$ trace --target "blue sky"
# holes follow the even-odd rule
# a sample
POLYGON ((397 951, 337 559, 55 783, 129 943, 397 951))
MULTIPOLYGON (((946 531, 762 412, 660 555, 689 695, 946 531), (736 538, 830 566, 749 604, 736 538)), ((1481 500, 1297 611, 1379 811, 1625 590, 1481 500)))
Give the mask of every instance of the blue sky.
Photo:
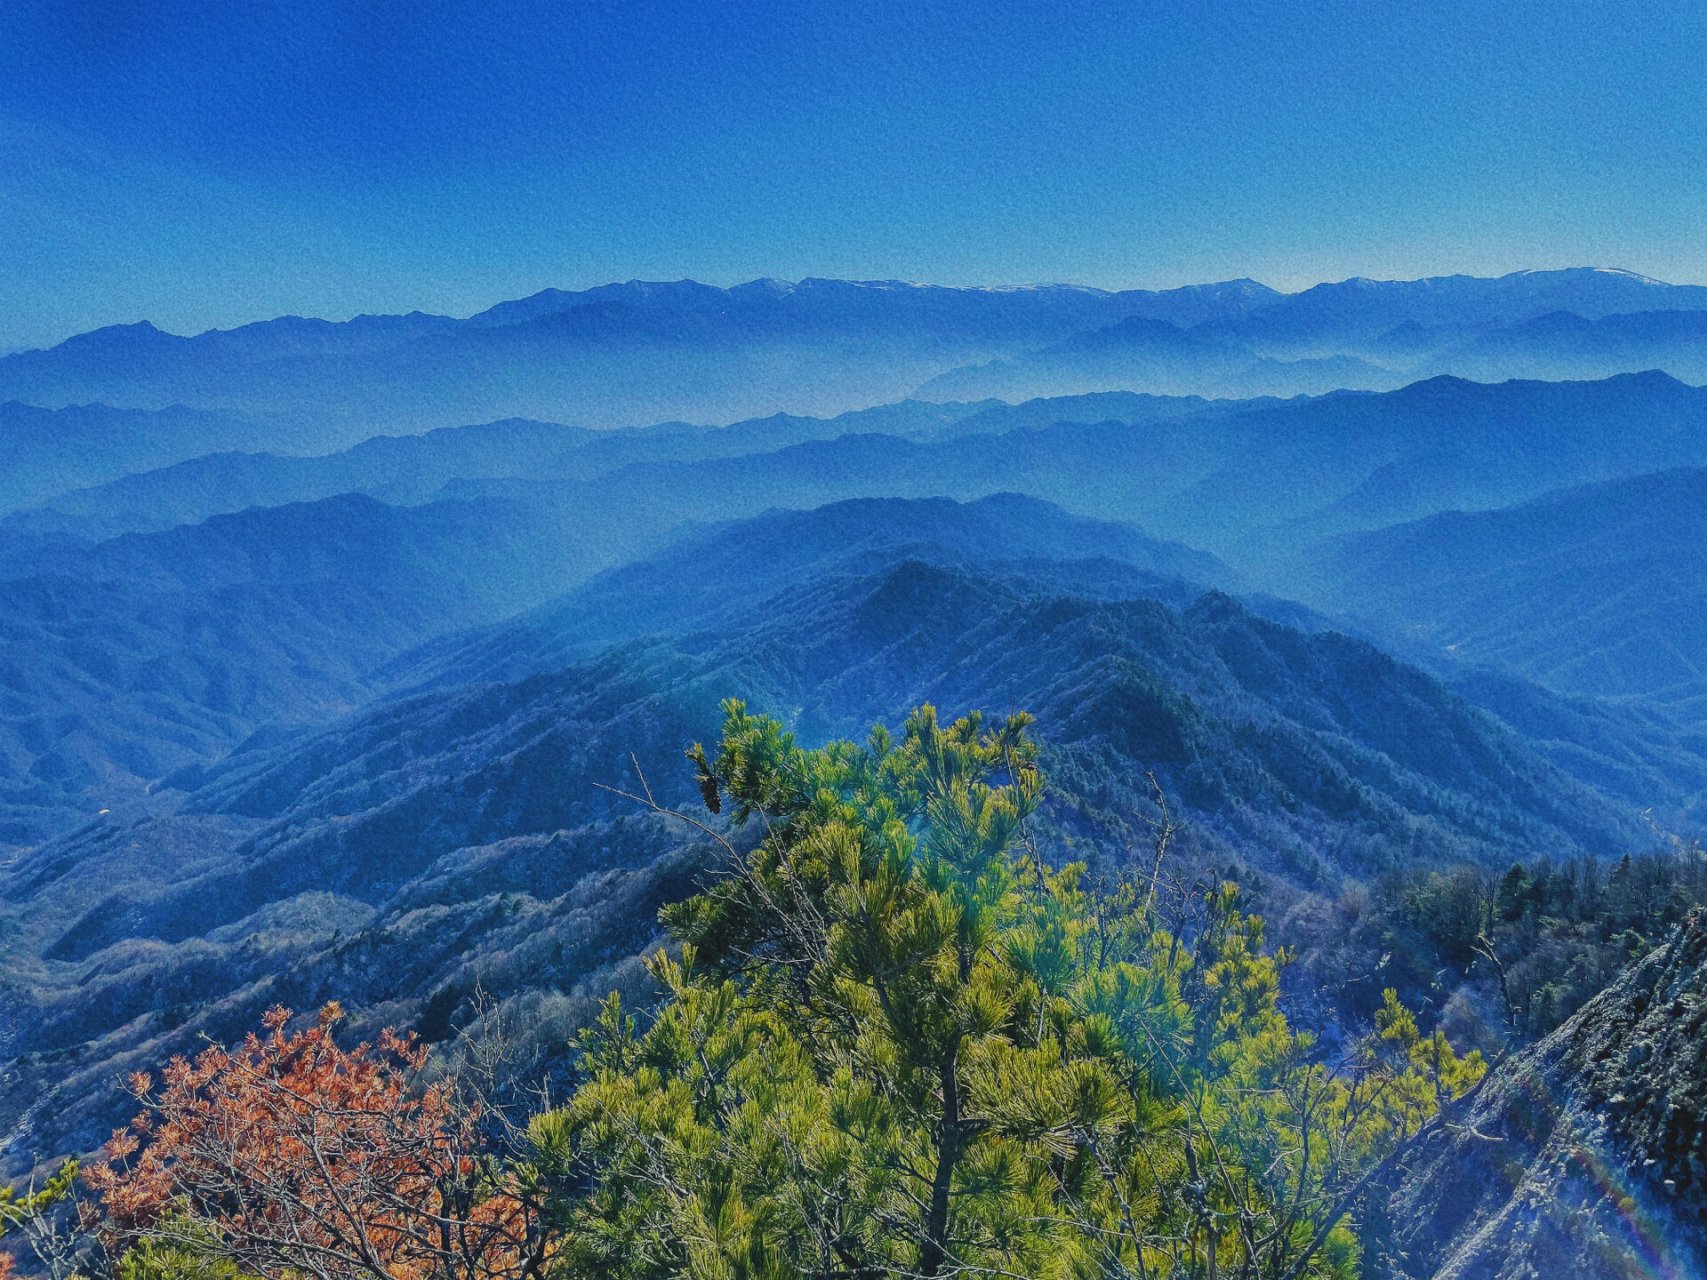
POLYGON ((460 314, 530 291, 628 278, 895 277, 962 284, 1067 280, 1111 286, 1161 286, 1247 274, 1284 288, 1347 275, 1407 276, 1591 263, 1707 282, 1707 8, 1697 1, 1435 0, 1030 3, 607 2, 7 0, 0 20, 0 350, 43 343, 101 324, 145 319, 182 333, 290 312, 336 316, 417 308, 460 314))

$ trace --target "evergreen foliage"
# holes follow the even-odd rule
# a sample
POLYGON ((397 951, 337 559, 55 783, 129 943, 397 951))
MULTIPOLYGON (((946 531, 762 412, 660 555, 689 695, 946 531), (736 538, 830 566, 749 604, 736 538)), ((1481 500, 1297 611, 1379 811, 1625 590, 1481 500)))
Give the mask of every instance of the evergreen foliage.
POLYGON ((338 1005, 295 1033, 281 1008, 237 1049, 212 1048, 131 1085, 145 1112, 90 1165, 92 1262, 123 1280, 297 1280, 571 1280, 777 1280, 944 1277, 1300 1280, 1358 1275, 1360 1213, 1400 1156, 1479 1084, 1485 1064, 1419 1023, 1388 990, 1367 1034, 1332 1050, 1290 1025, 1278 1002, 1284 965, 1230 882, 1177 897, 1159 877, 1094 880, 1082 865, 1050 866, 1027 832, 1044 788, 1026 714, 940 723, 931 706, 914 712, 902 732, 804 750, 775 722, 729 701, 718 751, 689 750, 703 801, 727 823, 691 819, 727 856, 726 874, 662 913, 676 944, 648 961, 665 997, 644 1023, 613 993, 580 1041, 582 1081, 567 1102, 518 1122, 489 1108, 474 1077, 422 1079, 426 1048, 393 1032, 346 1049, 337 1043, 338 1005))
MULTIPOLYGON (((38 1186, 32 1184, 21 1190, 13 1186, 0 1185, 0 1238, 15 1229, 39 1249, 43 1244, 56 1242, 59 1237, 48 1222, 55 1209, 72 1194, 79 1168, 77 1160, 67 1160, 38 1186)), ((14 1254, 0 1249, 0 1280, 8 1280, 15 1265, 14 1254)))
POLYGON ((1367 977, 1372 974, 1414 1005, 1434 1004, 1456 1038, 1478 1035, 1490 1044, 1539 1039, 1559 1026, 1633 962, 1653 951, 1698 904, 1707 903, 1707 854, 1696 844, 1680 843, 1613 861, 1583 857, 1513 862, 1503 874, 1468 865, 1395 871, 1365 891, 1348 890, 1334 919, 1308 930, 1320 936, 1306 945, 1304 966, 1326 985, 1340 1017, 1354 1020, 1369 1013, 1377 1001, 1367 977))
POLYGON ((928 706, 911 716, 903 734, 803 750, 778 725, 731 701, 717 758, 693 751, 707 800, 759 835, 747 849, 729 843, 730 875, 665 914, 681 953, 651 962, 669 998, 644 1033, 613 997, 585 1043, 588 1080, 565 1109, 539 1118, 540 1146, 576 1168, 587 1193, 574 1206, 562 1260, 574 1271, 619 1277, 998 1276, 1348 1276, 1357 1269, 1350 1214, 1386 1160, 1481 1076, 1480 1056, 1461 1058, 1388 996, 1370 1035, 1329 1062, 1276 1004, 1284 956, 1264 951, 1262 922, 1241 912, 1233 885, 1213 889, 1188 933, 1163 928, 1153 897, 1135 882, 1093 886, 1080 866, 1045 866, 1024 834, 1042 786, 1023 714, 990 725, 976 715, 944 726, 928 706))

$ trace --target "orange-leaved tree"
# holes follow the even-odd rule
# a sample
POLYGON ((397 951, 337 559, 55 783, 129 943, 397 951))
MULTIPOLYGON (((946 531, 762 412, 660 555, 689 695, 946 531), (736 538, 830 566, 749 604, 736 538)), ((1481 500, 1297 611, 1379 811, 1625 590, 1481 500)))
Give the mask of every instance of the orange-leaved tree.
POLYGON ((335 1003, 325 1006, 314 1025, 292 1033, 289 1011, 276 1007, 237 1048, 209 1047, 193 1059, 174 1058, 158 1083, 142 1074, 130 1086, 145 1109, 127 1129, 118 1130, 84 1176, 99 1198, 90 1215, 96 1234, 114 1258, 140 1242, 174 1242, 202 1256, 212 1252, 250 1275, 345 1280, 522 1280, 542 1274, 551 1253, 540 1197, 525 1179, 496 1160, 482 1141, 479 1109, 447 1081, 421 1082, 427 1051, 412 1038, 386 1031, 376 1042, 341 1048, 333 1032, 343 1013, 335 1003))

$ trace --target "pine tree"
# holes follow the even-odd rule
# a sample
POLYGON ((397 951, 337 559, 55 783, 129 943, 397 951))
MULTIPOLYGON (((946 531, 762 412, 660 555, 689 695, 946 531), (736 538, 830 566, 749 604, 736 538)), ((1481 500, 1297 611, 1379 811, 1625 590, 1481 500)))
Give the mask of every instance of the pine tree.
MULTIPOLYGON (((77 1160, 67 1160, 38 1186, 32 1184, 21 1190, 12 1186, 0 1186, 0 1238, 15 1230, 25 1236, 45 1261, 51 1263, 58 1259, 45 1256, 59 1239, 50 1222, 53 1212, 72 1195, 79 1167, 77 1160)), ((15 1265, 14 1255, 8 1251, 0 1250, 0 1280, 5 1280, 12 1275, 15 1265)))
POLYGON ((339 1046, 336 1006, 295 1034, 281 1010, 236 1050, 213 1049, 132 1086, 148 1112, 112 1141, 87 1176, 100 1196, 98 1230, 123 1280, 291 1278, 410 1280, 597 1276, 614 1280, 935 1280, 940 1277, 1298 1280, 1356 1273, 1356 1210, 1398 1154, 1474 1088, 1483 1064, 1421 1029, 1389 990, 1367 1036, 1329 1057, 1286 1020, 1278 999, 1284 963, 1227 883, 1188 903, 1161 904, 1152 883, 1091 884, 1081 865, 1050 866, 1027 832, 1044 790, 1026 716, 942 724, 927 706, 903 730, 806 751, 773 722, 730 702, 717 755, 690 750, 705 807, 733 825, 698 824, 728 855, 727 875, 663 914, 678 947, 649 961, 666 997, 644 1026, 612 996, 580 1043, 585 1081, 565 1106, 539 1114, 502 1153, 482 1144, 478 1119, 450 1078, 423 1084, 424 1049, 388 1032, 376 1045, 339 1046))
POLYGON ((644 1032, 613 997, 584 1045, 588 1081, 564 1109, 536 1119, 536 1145, 554 1177, 584 1189, 567 1211, 563 1263, 603 1276, 771 1280, 815 1276, 1258 1277, 1347 1276, 1356 1268, 1351 1212, 1390 1159, 1480 1077, 1480 1057, 1459 1058, 1440 1035, 1425 1037, 1390 992, 1372 1033, 1331 1069, 1278 1008, 1281 956, 1266 951, 1261 922, 1242 913, 1232 886, 1213 889, 1190 936, 1163 930, 1149 896, 1130 884, 1094 891, 1079 866, 1048 867, 1025 835, 1043 788, 1024 715, 990 725, 976 715, 943 727, 929 706, 911 716, 903 734, 803 750, 776 724, 730 702, 717 758, 691 751, 709 809, 725 809, 747 842, 724 841, 730 874, 664 916, 681 949, 650 961, 669 998, 644 1032))

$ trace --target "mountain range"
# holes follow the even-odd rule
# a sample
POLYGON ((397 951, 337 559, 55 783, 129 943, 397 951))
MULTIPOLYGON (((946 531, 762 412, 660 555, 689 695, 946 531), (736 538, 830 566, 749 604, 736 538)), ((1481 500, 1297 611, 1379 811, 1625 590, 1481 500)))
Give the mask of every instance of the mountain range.
MULTIPOLYGON (((1497 897, 1514 866, 1551 858, 1586 885, 1622 855, 1688 847, 1707 830, 1707 651, 1695 625, 1707 586, 1707 289, 1589 268, 1398 282, 1348 280, 1286 295, 1245 279, 1164 291, 930 287, 891 282, 641 283, 534 294, 463 319, 424 315, 279 320, 185 338, 127 324, 0 361, 0 769, 0 1169, 92 1145, 125 1111, 113 1076, 250 1027, 266 1007, 343 1000, 360 1032, 407 1025, 452 1057, 470 1021, 498 1009, 544 1069, 568 1079, 570 1040, 613 986, 641 1007, 657 994, 638 957, 659 941, 658 912, 713 874, 710 845, 625 792, 686 809, 700 800, 683 748, 716 732, 722 699, 740 697, 811 745, 895 722, 916 705, 1035 713, 1048 797, 1033 834, 1043 855, 1108 875, 1142 865, 1162 804, 1180 825, 1167 857, 1189 897, 1231 876, 1302 960, 1288 990, 1330 1048, 1371 1005, 1333 993, 1402 982, 1428 1025, 1466 1027, 1493 1051, 1481 961, 1375 960, 1411 938, 1369 906, 1497 897), (1327 976, 1349 934, 1372 940, 1355 973, 1327 976)), ((1430 1229, 1385 1241, 1431 1276, 1470 1275, 1479 1230, 1525 1231, 1520 1194, 1490 1177, 1467 1199, 1435 1194, 1446 1167, 1429 1155, 1399 1172, 1395 1204, 1426 1193, 1443 1207, 1430 1229)), ((1601 1087, 1576 1037, 1506 1062, 1476 1114, 1513 1134, 1511 1172, 1542 1182, 1560 1138, 1516 1132, 1521 1080, 1544 1077, 1574 1099, 1601 1087)), ((1634 1010, 1657 980, 1645 969, 1606 1000, 1634 1010)), ((1634 948, 1611 930, 1593 944, 1624 959, 1634 948)))
MULTIPOLYGON (((503 993, 513 1009, 591 999, 655 935, 650 913, 701 866, 704 852, 602 786, 636 788, 633 760, 660 795, 685 806, 693 792, 678 750, 732 693, 784 714, 809 738, 858 731, 928 696, 952 711, 974 706, 1033 707, 1045 728, 1055 838, 1113 850, 1139 837, 1150 769, 1193 824, 1184 856, 1210 864, 1247 863, 1273 879, 1278 900, 1377 877, 1394 866, 1505 858, 1513 847, 1613 851, 1641 838, 1640 809, 1661 795, 1649 777, 1627 794, 1574 777, 1435 679, 1342 635, 1302 632, 1256 616, 1225 595, 1167 583, 1109 560, 964 564, 1004 502, 992 511, 923 504, 951 564, 932 563, 910 539, 883 553, 855 546, 839 566, 804 561, 793 583, 674 638, 642 639, 492 678, 489 634, 459 675, 393 694, 320 732, 256 736, 220 762, 167 775, 147 806, 113 811, 40 846, 0 874, 14 964, 30 985, 14 1002, 15 1038, 33 1047, 13 1068, 49 1094, 44 1111, 4 1115, 39 1141, 85 1141, 113 1118, 101 1079, 207 1034, 226 1035, 269 1004, 309 1005, 337 993, 368 1016, 416 1020, 436 997, 440 1020, 458 1026, 477 987, 503 993)), ((764 520, 720 535, 733 548, 767 532, 764 520)), ((509 624, 535 645, 550 615, 509 624)), ((696 557, 668 554, 657 573, 690 572, 696 557)), ((821 515, 826 536, 859 512, 833 509, 821 515)), ((1707 761, 1694 758, 1689 787, 1707 786, 1707 761)), ((21 1082, 13 1106, 41 1096, 21 1082)))
MULTIPOLYGON (((581 647, 646 614, 648 568, 621 566, 686 533, 688 523, 750 518, 780 504, 803 509, 854 498, 1036 495, 1082 518, 1011 516, 960 553, 969 560, 1105 556, 1165 577, 1307 601, 1427 648, 1418 572, 1320 542, 1451 506, 1490 509, 1481 519, 1532 524, 1530 543, 1493 534, 1485 553, 1552 546, 1542 512, 1587 499, 1563 497, 1505 518, 1490 512, 1574 482, 1640 476, 1645 467, 1707 466, 1707 393, 1647 373, 1582 384, 1427 382, 1387 394, 1344 393, 1293 402, 1219 402, 1119 394, 998 405, 906 402, 828 419, 772 417, 721 428, 662 427, 605 433, 516 420, 373 441, 330 456, 213 454, 50 500, 0 523, 0 587, 13 646, 41 656, 0 670, 13 710, 3 729, 12 838, 44 829, 20 815, 88 795, 110 805, 154 774, 229 748, 269 718, 297 724, 361 700, 366 674, 435 637, 537 605, 607 569, 622 587, 595 601, 569 596, 557 615, 590 618, 581 647), (1148 533, 1108 530, 1108 521, 1139 522, 1148 533), (1392 599, 1394 574, 1411 584, 1407 600, 1392 599)), ((1630 600, 1654 602, 1654 625, 1618 630, 1629 610, 1610 606, 1606 626, 1632 654, 1651 647, 1650 676, 1626 663, 1621 687, 1565 678, 1563 664, 1514 664, 1563 693, 1612 694, 1671 685, 1674 710, 1692 715, 1686 623, 1668 640, 1656 585, 1628 580, 1630 600)), ((805 547, 895 546, 904 536, 882 504, 863 506, 821 544, 797 543, 783 516, 754 537, 745 603, 799 569, 805 547)), ((1686 590, 1687 541, 1651 524, 1628 534, 1624 559, 1650 554, 1675 590, 1686 590)), ((660 629, 701 618, 682 574, 651 595, 660 629)), ((1562 629, 1581 653, 1617 652, 1583 626, 1562 629)), ((1556 566, 1586 568, 1585 547, 1613 544, 1585 538, 1577 551, 1553 551, 1556 566)), ((1469 600, 1450 555, 1438 583, 1448 597, 1469 600)), ((1489 624, 1508 642, 1523 634, 1515 621, 1489 624)), ((1503 569, 1519 602, 1533 591, 1503 569)), ((1370 532, 1370 547, 1407 535, 1370 532)))
POLYGON ((985 354, 1025 349, 1138 311, 1193 323, 1254 304, 1272 292, 1245 281, 1159 293, 1118 293, 1066 286, 1001 289, 955 289, 887 282, 761 280, 727 290, 685 281, 666 284, 635 282, 572 293, 551 290, 459 320, 437 316, 361 317, 339 324, 292 317, 185 338, 167 334, 144 322, 82 334, 48 350, 17 353, 0 360, 0 393, 43 405, 90 398, 149 407, 182 402, 322 418, 357 431, 374 425, 451 426, 503 403, 511 414, 629 426, 688 416, 718 420, 783 410, 823 412, 893 399, 942 369, 985 354))
POLYGON ((760 280, 734 287, 636 281, 576 292, 549 290, 460 319, 432 315, 362 316, 340 323, 290 317, 185 338, 165 333, 144 322, 101 329, 44 349, 0 357, 0 397, 53 407, 93 401, 145 410, 174 405, 272 416, 300 430, 353 443, 379 429, 423 429, 512 415, 599 425, 637 425, 671 419, 726 421, 774 412, 831 414, 935 388, 930 398, 1024 397, 1115 389, 1228 396, 1287 395, 1348 387, 1384 390, 1425 375, 1594 377, 1658 367, 1687 378, 1701 373, 1699 314, 1707 310, 1707 287, 1669 285, 1622 271, 1583 268, 1482 279, 1462 276, 1403 282, 1356 279, 1285 295, 1246 279, 1160 291, 1108 291, 1068 285, 952 289, 890 281, 760 280))

